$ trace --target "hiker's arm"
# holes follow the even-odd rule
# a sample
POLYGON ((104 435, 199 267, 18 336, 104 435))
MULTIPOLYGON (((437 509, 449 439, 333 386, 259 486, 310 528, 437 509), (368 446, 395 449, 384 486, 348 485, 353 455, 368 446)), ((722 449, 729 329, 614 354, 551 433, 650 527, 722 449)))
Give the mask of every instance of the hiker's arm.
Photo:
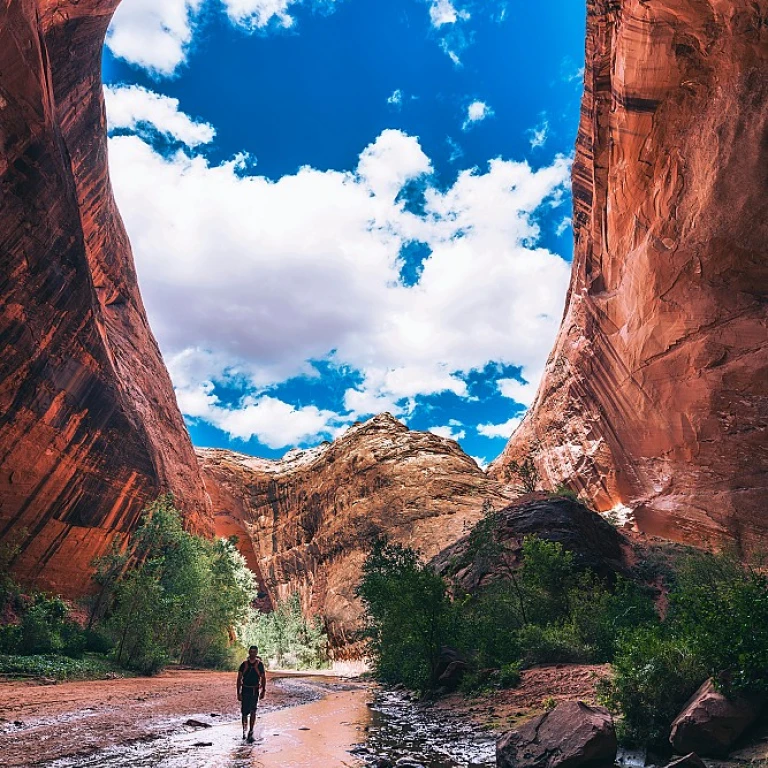
POLYGON ((242 701, 242 694, 243 672, 242 667, 238 670, 237 685, 237 697, 238 701, 242 701))
POLYGON ((262 663, 260 671, 261 671, 260 680, 260 698, 264 699, 266 687, 266 672, 264 667, 262 663))

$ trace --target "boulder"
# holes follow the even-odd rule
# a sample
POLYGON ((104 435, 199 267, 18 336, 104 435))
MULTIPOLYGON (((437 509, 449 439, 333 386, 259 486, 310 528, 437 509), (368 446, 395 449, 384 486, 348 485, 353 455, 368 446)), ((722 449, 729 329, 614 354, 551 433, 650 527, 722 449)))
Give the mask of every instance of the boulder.
POLYGON ((591 706, 579 701, 561 702, 551 711, 538 716, 524 723, 521 727, 502 736, 497 743, 496 759, 498 768, 573 768, 609 766, 615 761, 617 750, 617 740, 612 717, 605 708, 591 706))
POLYGON ((747 728, 758 718, 765 698, 757 696, 739 696, 729 697, 716 690, 713 680, 709 679, 696 692, 673 722, 669 741, 676 751, 683 754, 693 752, 705 756, 721 756, 726 754, 730 748, 747 728))
POLYGON ((436 669, 436 676, 438 687, 445 692, 452 692, 457 688, 468 667, 466 662, 459 652, 452 648, 444 646, 441 650, 440 655, 436 669))

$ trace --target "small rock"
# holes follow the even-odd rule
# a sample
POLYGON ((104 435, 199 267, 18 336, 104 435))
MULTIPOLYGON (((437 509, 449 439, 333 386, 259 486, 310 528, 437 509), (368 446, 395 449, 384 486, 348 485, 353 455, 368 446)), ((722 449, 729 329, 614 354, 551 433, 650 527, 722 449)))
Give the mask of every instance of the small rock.
POLYGON ((15 720, 17 721, 13 721, 13 725, 20 728, 21 727, 23 727, 24 723, 21 721, 15 720))
POLYGON ((197 728, 209 728, 213 725, 198 720, 192 719, 188 719, 184 724, 187 726, 197 728))
POLYGON ((375 768, 393 768, 393 763, 388 757, 384 756, 379 756, 374 764, 375 768))
POLYGON ((669 763, 665 768, 706 768, 705 764, 701 758, 694 752, 692 752, 682 757, 677 759, 669 763))
POLYGON ((303 726, 301 727, 299 727, 298 730, 303 731, 309 731, 310 729, 309 727, 303 726))
POLYGON ((198 741, 200 742, 196 742, 192 745, 195 747, 208 747, 213 746, 213 742, 208 742, 198 741))

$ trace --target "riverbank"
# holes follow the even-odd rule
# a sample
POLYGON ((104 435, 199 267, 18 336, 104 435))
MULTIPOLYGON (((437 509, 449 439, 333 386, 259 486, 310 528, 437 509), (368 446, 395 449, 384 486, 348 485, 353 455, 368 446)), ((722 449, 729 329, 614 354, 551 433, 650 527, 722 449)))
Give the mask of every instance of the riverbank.
MULTIPOLYGON (((185 670, 169 670, 155 677, 71 682, 48 685, 24 681, 0 683, 0 749, 4 766, 44 765, 58 759, 83 757, 108 749, 150 741, 176 733, 196 730, 183 725, 190 718, 213 725, 220 722, 235 723, 235 734, 239 728, 239 716, 234 673, 185 670)), ((272 676, 262 710, 263 714, 321 699, 329 682, 310 684, 302 680, 292 680, 272 676)))

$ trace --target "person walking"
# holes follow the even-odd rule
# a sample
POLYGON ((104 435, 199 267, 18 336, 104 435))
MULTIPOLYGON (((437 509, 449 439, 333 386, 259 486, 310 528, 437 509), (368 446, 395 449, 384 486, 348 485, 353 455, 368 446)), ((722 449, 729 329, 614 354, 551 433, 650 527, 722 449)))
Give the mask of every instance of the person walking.
POLYGON ((256 713, 259 699, 264 697, 266 688, 266 671, 262 660, 258 655, 258 647, 253 645, 249 647, 248 658, 240 665, 237 680, 237 697, 241 705, 243 739, 250 743, 254 742, 253 730, 255 723, 256 713), (246 733, 247 724, 251 725, 246 733))

